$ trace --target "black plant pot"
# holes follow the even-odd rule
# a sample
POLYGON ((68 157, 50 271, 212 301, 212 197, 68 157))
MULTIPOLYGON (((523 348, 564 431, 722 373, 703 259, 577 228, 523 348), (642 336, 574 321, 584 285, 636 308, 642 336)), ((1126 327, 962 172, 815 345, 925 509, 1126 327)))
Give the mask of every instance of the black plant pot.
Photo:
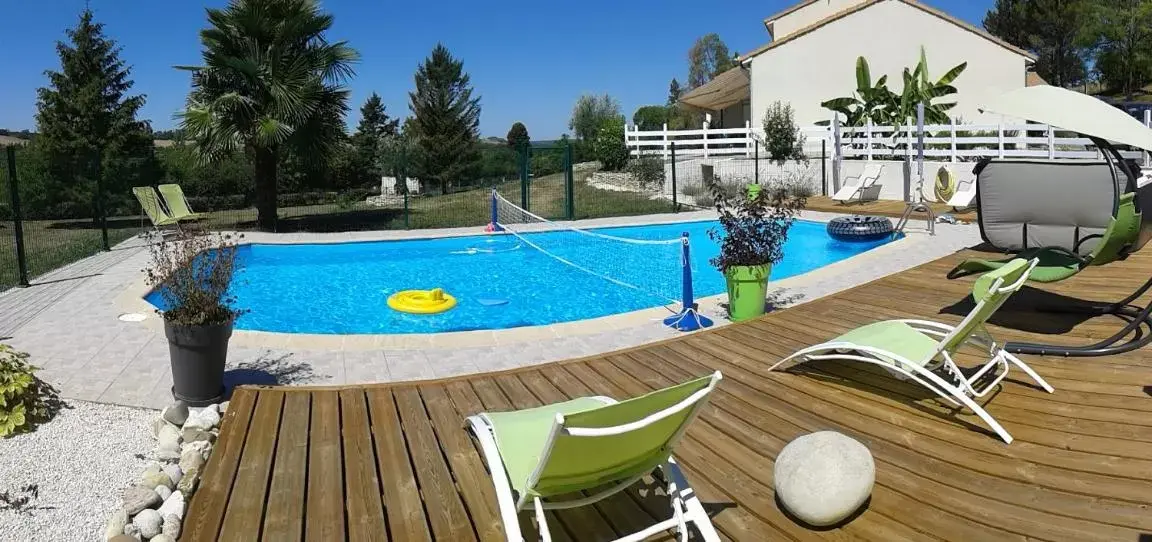
POLYGON ((216 325, 188 326, 175 325, 165 321, 165 331, 169 344, 174 398, 191 406, 200 407, 221 402, 224 397, 224 374, 227 356, 228 343, 233 329, 233 322, 216 325))

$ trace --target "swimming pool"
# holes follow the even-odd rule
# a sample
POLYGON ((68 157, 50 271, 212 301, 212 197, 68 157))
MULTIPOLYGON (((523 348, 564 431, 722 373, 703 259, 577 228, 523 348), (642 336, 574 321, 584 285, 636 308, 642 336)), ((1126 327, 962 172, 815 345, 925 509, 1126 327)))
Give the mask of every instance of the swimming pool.
MULTIPOLYGON (((580 320, 664 305, 680 296, 680 245, 619 243, 572 232, 526 233, 523 240, 508 234, 409 240, 321 244, 250 244, 239 248, 234 293, 239 307, 249 310, 237 320, 236 329, 294 333, 335 334, 403 334, 510 328, 580 320), (430 315, 407 314, 391 310, 385 301, 398 290, 438 288, 456 297, 459 305, 445 313, 430 315)), ((714 220, 653 225, 598 228, 595 233, 634 239, 665 240, 689 233, 694 294, 697 298, 725 292, 725 278, 707 262, 719 252, 719 244, 708 237, 708 230, 718 225, 714 220)), ((772 281, 800 274, 880 246, 890 241, 847 243, 830 239, 822 223, 797 221, 790 232, 783 261, 772 269, 772 281)), ((152 292, 146 299, 162 309, 160 295, 152 292)))

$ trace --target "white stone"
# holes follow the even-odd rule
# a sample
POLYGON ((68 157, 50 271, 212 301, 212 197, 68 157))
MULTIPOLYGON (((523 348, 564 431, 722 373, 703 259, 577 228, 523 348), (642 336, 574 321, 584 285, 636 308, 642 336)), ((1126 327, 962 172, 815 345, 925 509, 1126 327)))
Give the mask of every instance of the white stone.
POLYGON ((162 500, 158 494, 150 488, 138 486, 133 486, 124 490, 122 497, 123 507, 128 515, 130 516, 150 507, 160 504, 162 500))
POLYGON ((166 535, 172 538, 173 540, 178 539, 181 531, 182 523, 181 518, 171 514, 164 516, 164 519, 162 529, 162 534, 166 535))
POLYGON ((226 413, 227 410, 230 403, 230 401, 224 401, 218 405, 218 408, 221 414, 226 413))
POLYGON ((163 472, 167 474, 172 481, 174 485, 179 483, 182 476, 182 471, 180 467, 174 464, 167 464, 162 467, 163 472))
POLYGON ((128 523, 125 527, 123 535, 129 536, 137 540, 141 539, 140 529, 133 523, 128 523))
POLYGON ((193 469, 198 469, 202 467, 205 461, 205 460, 201 451, 191 447, 186 447, 180 456, 179 466, 183 474, 185 475, 193 469))
POLYGON ((179 428, 164 420, 163 418, 158 417, 153 420, 151 425, 152 435, 158 438, 161 429, 166 426, 171 426, 179 430, 179 428))
POLYGON ((800 437, 787 444, 776 459, 774 473, 776 495, 787 509, 798 518, 813 526, 833 525, 852 515, 868 498, 873 487, 875 476, 875 465, 871 454, 865 446, 854 439, 833 431, 822 431, 800 437))
POLYGON ((160 485, 153 489, 159 495, 162 500, 166 499, 172 494, 172 490, 166 486, 160 485))
POLYGON ((207 460, 213 445, 207 441, 194 441, 196 442, 185 443, 181 448, 181 461, 184 458, 184 454, 188 453, 188 450, 194 450, 201 455, 203 459, 207 460))
POLYGON ((191 428, 196 429, 209 430, 219 424, 220 420, 219 414, 214 406, 197 409, 191 409, 189 413, 188 417, 183 426, 184 430, 191 428))
POLYGON ((104 539, 107 540, 123 533, 124 528, 127 524, 129 519, 128 515, 125 509, 121 508, 112 514, 107 523, 104 535, 104 539))
POLYGON ((179 452, 180 446, 181 432, 176 427, 165 424, 160 430, 158 434, 158 449, 164 451, 179 452))
POLYGON ((165 517, 169 515, 173 515, 182 519, 185 511, 185 501, 182 491, 175 491, 164 501, 157 511, 161 517, 165 517))
POLYGON ((166 534, 162 533, 162 534, 156 536, 151 539, 151 542, 176 542, 176 539, 166 534))
POLYGON ((149 539, 161 533, 162 522, 162 518, 156 510, 147 509, 142 511, 133 518, 132 523, 139 531, 140 536, 144 539, 149 539))

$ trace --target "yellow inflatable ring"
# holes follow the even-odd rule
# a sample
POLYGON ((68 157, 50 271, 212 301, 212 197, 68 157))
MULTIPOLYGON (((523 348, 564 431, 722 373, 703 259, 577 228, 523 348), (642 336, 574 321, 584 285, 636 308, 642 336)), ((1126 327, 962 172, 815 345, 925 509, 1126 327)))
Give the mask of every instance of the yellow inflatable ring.
POLYGON ((407 290, 398 292, 390 296, 387 301, 389 307, 400 312, 419 314, 435 314, 449 310, 456 306, 456 299, 439 288, 431 290, 407 290))

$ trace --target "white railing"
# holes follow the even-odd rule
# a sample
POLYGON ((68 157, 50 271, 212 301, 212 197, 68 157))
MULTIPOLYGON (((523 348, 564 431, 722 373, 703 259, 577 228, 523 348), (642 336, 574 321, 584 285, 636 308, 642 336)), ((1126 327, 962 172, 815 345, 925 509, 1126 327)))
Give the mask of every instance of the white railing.
MULTIPOLYGON (((1007 158, 1014 157, 1077 159, 1101 159, 1101 154, 1091 140, 1043 124, 952 124, 924 126, 923 153, 926 158, 955 162, 987 157, 1007 158)), ((699 130, 668 130, 642 131, 635 127, 625 127, 625 143, 633 156, 641 154, 670 157, 674 145, 676 157, 753 156, 756 152, 757 133, 750 124, 737 128, 711 129, 705 122, 699 130)), ((843 158, 882 159, 903 159, 917 154, 917 127, 874 126, 870 123, 863 127, 840 127, 840 146, 836 149, 834 130, 827 126, 802 127, 807 155, 817 157, 823 144, 830 159, 838 153, 843 158)), ((1148 152, 1122 151, 1122 156, 1141 160, 1145 166, 1152 165, 1148 152)), ((1146 111, 1144 125, 1152 127, 1152 111, 1146 111)))

